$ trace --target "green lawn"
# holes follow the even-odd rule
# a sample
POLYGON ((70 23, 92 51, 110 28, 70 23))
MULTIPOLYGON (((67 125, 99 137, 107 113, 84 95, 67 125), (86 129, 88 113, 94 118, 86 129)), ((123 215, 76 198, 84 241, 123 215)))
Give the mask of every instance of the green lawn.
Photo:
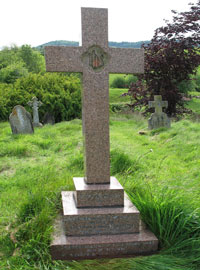
POLYGON ((0 269, 7 270, 49 269, 54 270, 69 269, 86 270, 101 269, 168 270, 189 270, 200 269, 200 176, 199 172, 200 160, 200 124, 187 120, 172 123, 171 129, 161 129, 153 131, 147 131, 147 120, 137 115, 129 115, 113 114, 110 119, 111 155, 111 174, 117 177, 134 203, 140 211, 143 220, 159 239, 160 245, 159 254, 153 256, 124 259, 114 259, 65 262, 52 262, 49 253, 49 246, 53 220, 61 208, 60 190, 74 190, 72 179, 75 176, 83 176, 83 148, 82 141, 81 120, 59 123, 53 126, 46 125, 41 129, 36 129, 34 135, 23 135, 13 136, 8 123, 0 123, 0 253, 0 269), (139 135, 139 130, 146 130, 145 135, 139 135))
POLYGON ((129 103, 130 101, 130 100, 129 96, 120 96, 124 93, 128 92, 128 89, 111 88, 110 88, 109 91, 109 102, 112 103, 129 103))
MULTIPOLYGON (((112 88, 110 88, 109 91, 109 102, 112 104, 113 103, 117 104, 115 103, 128 103, 130 99, 128 96, 124 97, 123 95, 123 97, 121 96, 122 94, 127 92, 128 90, 129 89, 112 88)), ((109 77, 109 85, 111 85, 113 80, 117 77, 124 77, 127 75, 123 74, 110 74, 109 77)))
MULTIPOLYGON (((110 110, 114 112, 116 112, 125 111, 129 107, 125 105, 129 103, 130 103, 130 97, 128 96, 123 96, 121 95, 128 92, 128 89, 114 88, 110 88, 109 91, 109 96, 110 110)), ((110 74, 109 77, 109 85, 111 85, 113 80, 117 77, 126 77, 126 75, 124 74, 110 74)))
MULTIPOLYGON (((200 99, 194 98, 193 98, 188 102, 187 103, 186 107, 192 110, 194 113, 199 114, 200 114, 200 99)), ((200 96, 200 92, 190 92, 189 94, 193 96, 200 96)))

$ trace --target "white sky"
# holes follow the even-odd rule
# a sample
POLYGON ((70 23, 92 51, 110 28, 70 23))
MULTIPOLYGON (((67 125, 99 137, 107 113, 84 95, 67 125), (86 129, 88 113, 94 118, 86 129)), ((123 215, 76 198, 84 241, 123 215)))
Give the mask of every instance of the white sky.
POLYGON ((23 44, 28 44, 32 46, 36 46, 50 41, 61 40, 80 41, 81 21, 80 7, 101 7, 108 8, 109 20, 109 41, 118 41, 116 42, 126 41, 133 42, 145 40, 150 40, 153 36, 154 30, 164 24, 163 19, 171 20, 172 16, 171 10, 174 9, 178 11, 187 11, 189 8, 188 3, 197 1, 183 0, 0 0, 0 47, 7 46, 14 44, 20 46, 23 44))

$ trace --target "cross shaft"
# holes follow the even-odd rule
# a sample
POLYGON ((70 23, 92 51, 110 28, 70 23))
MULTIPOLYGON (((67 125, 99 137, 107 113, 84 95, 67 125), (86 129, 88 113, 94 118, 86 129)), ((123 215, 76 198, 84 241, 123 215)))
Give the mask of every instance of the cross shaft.
POLYGON ((82 115, 85 151, 85 180, 87 184, 91 184, 110 183, 109 127, 109 73, 123 73, 127 74, 142 73, 144 70, 144 54, 143 49, 134 49, 108 48, 108 9, 81 8, 82 20, 82 47, 63 47, 49 46, 45 48, 45 55, 47 71, 68 72, 81 72, 83 89, 82 94, 82 115))

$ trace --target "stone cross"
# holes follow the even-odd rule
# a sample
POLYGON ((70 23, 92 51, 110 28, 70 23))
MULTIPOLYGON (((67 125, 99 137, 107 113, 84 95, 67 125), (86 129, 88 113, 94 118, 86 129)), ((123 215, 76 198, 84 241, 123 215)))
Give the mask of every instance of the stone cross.
POLYGON ((123 188, 115 177, 110 176, 109 133, 109 72, 114 73, 139 73, 143 72, 143 65, 144 61, 143 50, 139 49, 121 49, 108 47, 108 18, 107 9, 82 8, 82 47, 46 47, 45 51, 47 71, 56 71, 81 72, 83 84, 82 101, 83 105, 82 108, 83 130, 85 149, 85 163, 86 173, 85 178, 81 177, 73 177, 75 191, 61 191, 63 210, 62 216, 57 218, 50 248, 52 259, 64 260, 89 259, 109 257, 120 257, 125 255, 144 254, 152 253, 157 250, 158 242, 157 238, 149 231, 143 231, 140 225, 139 212, 126 195, 123 188))
POLYGON ((85 182, 88 184, 110 183, 110 170, 109 137, 109 73, 122 73, 127 74, 142 73, 144 69, 144 54, 143 49, 134 49, 112 48, 108 47, 108 9, 81 8, 82 22, 82 47, 47 46, 45 49, 46 67, 47 71, 62 72, 77 72, 82 73, 82 82, 83 86, 82 99, 82 116, 84 135, 85 157, 85 182))
POLYGON ((152 114, 150 119, 148 119, 148 128, 150 129, 154 129, 162 127, 165 127, 170 128, 170 124, 171 125, 170 119, 167 115, 167 114, 162 111, 162 108, 165 107, 167 108, 168 104, 168 102, 166 101, 162 101, 162 96, 160 95, 155 95, 154 97, 154 101, 149 101, 149 108, 155 108, 155 112, 152 114))
POLYGON ((154 97, 154 101, 149 101, 148 104, 149 104, 149 108, 155 108, 155 113, 160 114, 162 113, 162 108, 165 108, 163 107, 167 108, 168 106, 168 101, 162 101, 162 96, 160 95, 155 95, 154 97))
POLYGON ((43 103, 40 101, 38 101, 37 97, 33 97, 31 101, 28 102, 28 104, 31 108, 32 106, 33 112, 33 126, 38 127, 42 127, 42 125, 39 121, 39 116, 38 109, 43 103))

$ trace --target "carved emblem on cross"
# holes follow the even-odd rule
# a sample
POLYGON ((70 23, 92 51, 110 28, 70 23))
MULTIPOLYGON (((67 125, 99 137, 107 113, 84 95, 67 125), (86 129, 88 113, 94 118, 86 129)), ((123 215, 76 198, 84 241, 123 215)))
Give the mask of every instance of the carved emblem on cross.
POLYGON ((109 55, 105 52, 104 51, 100 46, 93 45, 84 53, 83 53, 82 57, 82 61, 85 65, 89 66, 95 71, 100 71, 105 67, 109 60, 109 55))

